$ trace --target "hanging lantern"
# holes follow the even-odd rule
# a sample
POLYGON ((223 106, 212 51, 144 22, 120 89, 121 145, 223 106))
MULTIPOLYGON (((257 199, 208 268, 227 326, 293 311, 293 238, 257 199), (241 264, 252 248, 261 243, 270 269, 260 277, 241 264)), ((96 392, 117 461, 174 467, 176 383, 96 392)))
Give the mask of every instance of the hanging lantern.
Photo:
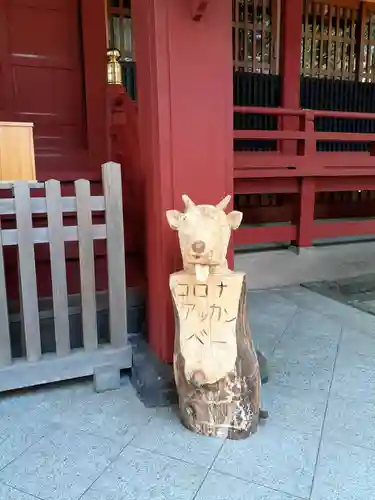
POLYGON ((122 69, 119 60, 121 55, 119 50, 115 49, 111 49, 107 51, 107 56, 108 60, 107 65, 107 80, 108 84, 112 84, 121 85, 122 83, 122 69))

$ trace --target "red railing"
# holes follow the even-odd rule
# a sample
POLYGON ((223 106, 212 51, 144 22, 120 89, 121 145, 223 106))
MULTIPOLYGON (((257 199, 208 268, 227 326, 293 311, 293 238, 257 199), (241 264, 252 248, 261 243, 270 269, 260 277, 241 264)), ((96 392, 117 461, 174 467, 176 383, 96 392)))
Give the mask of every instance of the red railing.
POLYGON ((235 244, 247 244, 277 242, 291 242, 299 246, 311 246, 314 239, 342 236, 353 236, 367 234, 375 234, 375 220, 322 222, 315 220, 315 194, 324 191, 350 191, 375 189, 375 134, 362 133, 321 132, 315 130, 315 118, 325 117, 341 119, 368 119, 375 120, 375 114, 327 111, 316 111, 301 109, 295 110, 279 108, 249 107, 235 107, 234 112, 239 113, 278 116, 279 130, 234 130, 234 139, 241 139, 277 141, 277 150, 260 152, 242 151, 234 153, 234 194, 291 193, 297 194, 299 200, 297 212, 292 221, 286 221, 280 225, 266 225, 255 227, 244 227, 235 233, 235 244), (317 152, 317 141, 341 141, 369 143, 369 152, 317 152))
POLYGON ((283 177, 306 176, 329 176, 374 175, 375 169, 375 157, 372 153, 344 152, 317 152, 316 147, 317 141, 342 141, 375 143, 375 134, 328 132, 321 132, 315 131, 315 117, 325 117, 341 119, 370 119, 375 120, 375 114, 365 113, 353 113, 330 111, 294 110, 279 108, 245 107, 235 107, 234 111, 238 113, 271 115, 280 117, 279 123, 281 128, 283 117, 297 117, 297 126, 295 130, 237 130, 233 133, 235 139, 278 140, 278 152, 235 152, 235 178, 252 177, 274 177, 275 175, 283 177), (285 141, 293 141, 295 146, 294 154, 284 154, 283 149, 285 141))

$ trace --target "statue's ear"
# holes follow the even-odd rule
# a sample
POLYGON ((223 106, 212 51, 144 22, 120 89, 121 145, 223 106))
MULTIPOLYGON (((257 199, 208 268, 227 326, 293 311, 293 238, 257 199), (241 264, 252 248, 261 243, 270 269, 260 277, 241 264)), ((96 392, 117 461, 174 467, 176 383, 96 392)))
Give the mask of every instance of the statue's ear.
POLYGON ((182 213, 176 210, 168 210, 166 213, 167 219, 170 227, 174 230, 178 230, 180 222, 181 214, 182 213))
POLYGON ((228 214, 227 215, 227 220, 232 230, 236 230, 240 225, 242 220, 243 215, 242 212, 237 211, 233 211, 228 214))

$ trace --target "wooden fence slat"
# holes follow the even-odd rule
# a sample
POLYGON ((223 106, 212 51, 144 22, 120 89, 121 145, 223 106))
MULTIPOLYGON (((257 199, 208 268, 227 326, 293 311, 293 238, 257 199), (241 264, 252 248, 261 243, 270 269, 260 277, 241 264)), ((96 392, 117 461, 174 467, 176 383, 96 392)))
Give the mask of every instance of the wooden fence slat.
MULTIPOLYGON (((32 228, 32 238, 34 244, 39 243, 49 243, 49 235, 47 227, 41 227, 37 228, 32 228)), ((7 229, 3 231, 3 246, 17 245, 18 240, 17 235, 17 229, 7 229)), ((78 241, 78 226, 64 226, 62 234, 64 241, 78 241)), ((97 224, 92 227, 92 236, 94 240, 100 240, 106 238, 106 228, 105 224, 97 224)))
MULTIPOLYGON (((32 197, 31 200, 31 209, 33 214, 47 214, 47 207, 46 198, 42 197, 32 197)), ((61 197, 61 201, 62 211, 65 213, 76 213, 76 197, 67 196, 65 197, 61 197)), ((4 198, 0 200, 0 214, 4 215, 7 214, 15 214, 15 202, 13 198, 4 198)), ((92 211, 104 211, 105 207, 104 202, 104 196, 92 196, 90 200, 90 206, 92 211)))
MULTIPOLYGON (((26 181, 28 184, 30 189, 40 189, 44 188, 44 182, 32 181, 26 181)), ((15 181, 0 181, 0 189, 6 190, 7 189, 13 189, 15 181)))
POLYGON ((75 186, 77 201, 77 212, 78 232, 79 250, 80 272, 81 290, 82 312, 83 340, 85 350, 92 350, 97 348, 98 344, 97 328, 96 309, 94 261, 92 220, 92 216, 90 206, 90 185, 89 181, 80 179, 74 182, 75 186))
POLYGON ((11 363, 11 349, 10 338, 9 323, 8 312, 7 297, 5 275, 4 262, 3 249, 1 229, 1 223, 0 226, 0 326, 1 324, 0 333, 0 367, 7 365, 11 363))
POLYGON ((46 200, 48 224, 51 270, 54 319, 56 350, 57 356, 64 356, 70 354, 69 316, 68 311, 67 282, 65 259, 65 247, 63 233, 62 203, 60 182, 56 180, 51 180, 46 182, 46 200))
POLYGON ((18 240, 18 252, 20 283, 20 293, 25 341, 26 347, 26 356, 29 361, 37 361, 41 356, 41 344, 38 305, 38 297, 36 277, 35 255, 32 231, 32 221, 29 184, 25 181, 15 181, 14 186, 14 192, 16 211, 16 216, 18 240))
POLYGON ((102 166, 103 181, 103 185, 106 207, 107 245, 108 278, 110 326, 110 336, 111 342, 114 347, 120 347, 126 344, 127 340, 127 322, 126 289, 125 258, 122 198, 121 167, 118 163, 109 162, 102 166))

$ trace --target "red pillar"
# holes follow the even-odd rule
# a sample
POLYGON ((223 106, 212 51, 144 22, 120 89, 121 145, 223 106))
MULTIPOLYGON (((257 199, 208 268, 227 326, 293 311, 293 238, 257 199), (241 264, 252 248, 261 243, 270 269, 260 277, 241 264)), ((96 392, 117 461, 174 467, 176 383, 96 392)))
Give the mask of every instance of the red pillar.
MULTIPOLYGON (((281 21, 282 32, 281 35, 281 62, 282 88, 281 103, 282 107, 292 109, 300 109, 300 79, 301 71, 300 67, 301 55, 303 0, 288 0, 281 2, 281 21)), ((299 126, 299 121, 298 117, 285 117, 283 120, 283 128, 289 130, 298 130, 299 126)), ((283 152, 290 154, 296 154, 297 150, 297 145, 296 141, 283 141, 283 152)))
POLYGON ((282 14, 282 36, 281 59, 282 85, 282 107, 298 109, 300 106, 300 76, 301 72, 300 68, 301 54, 302 25, 303 7, 303 0, 290 0, 281 2, 282 14))
POLYGON ((231 4, 230 0, 220 1, 211 1, 199 21, 193 21, 191 6, 188 0, 137 0, 132 6, 137 66, 137 85, 141 160, 146 187, 147 265, 148 295, 148 330, 149 342, 154 352, 164 361, 172 361, 174 330, 173 313, 168 284, 170 273, 180 265, 179 260, 176 234, 167 225, 165 211, 172 208, 182 209, 181 194, 186 193, 197 203, 217 203, 226 193, 233 194, 233 151, 232 142, 233 128, 231 4))
MULTIPOLYGON (((282 83, 282 96, 281 103, 283 108, 300 109, 301 55, 302 26, 303 6, 303 0, 289 0, 281 2, 282 8, 282 40, 281 61, 282 83)), ((298 247, 312 246, 314 218, 315 198, 315 184, 313 179, 305 178, 300 178, 300 198, 298 210, 299 215, 296 221, 298 229, 298 235, 296 243, 298 247)), ((299 117, 285 117, 283 120, 283 128, 289 130, 299 130, 299 117)), ((297 141, 283 141, 282 150, 285 154, 297 154, 297 141)), ((312 155, 315 150, 315 143, 313 149, 305 152, 305 154, 312 155)))

